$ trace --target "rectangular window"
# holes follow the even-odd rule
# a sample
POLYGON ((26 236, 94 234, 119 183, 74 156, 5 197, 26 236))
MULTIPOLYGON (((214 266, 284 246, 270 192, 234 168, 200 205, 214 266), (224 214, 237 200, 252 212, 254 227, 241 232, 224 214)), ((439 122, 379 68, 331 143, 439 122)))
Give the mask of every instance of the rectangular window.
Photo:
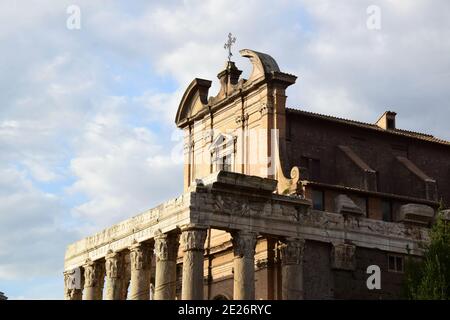
POLYGON ((320 160, 318 159, 311 158, 302 156, 300 160, 300 166, 307 169, 308 175, 308 180, 316 181, 320 180, 321 173, 320 166, 320 160))
POLYGON ((313 209, 317 210, 324 211, 324 192, 320 190, 312 190, 312 195, 313 209))
POLYGON ((394 255, 388 255, 388 271, 390 272, 403 273, 404 271, 404 260, 402 256, 394 255))
POLYGON ((381 205, 382 213, 382 217, 383 221, 385 221, 389 222, 393 221, 392 216, 392 205, 391 201, 387 200, 382 200, 381 205))

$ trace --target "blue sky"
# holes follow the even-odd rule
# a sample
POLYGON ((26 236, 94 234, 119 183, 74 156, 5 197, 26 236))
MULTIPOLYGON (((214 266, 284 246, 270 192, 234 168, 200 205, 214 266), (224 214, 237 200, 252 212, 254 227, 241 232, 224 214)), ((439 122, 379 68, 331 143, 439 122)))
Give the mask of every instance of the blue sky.
POLYGON ((282 70, 299 76, 297 83, 288 90, 288 106, 374 123, 385 110, 396 110, 398 127, 426 132, 449 140, 450 96, 450 4, 446 1, 434 1, 432 6, 426 1, 360 1, 254 1, 99 1, 1 0, 0 5, 0 179, 0 290, 12 299, 63 299, 63 257, 67 244, 175 196, 182 191, 182 165, 174 152, 180 141, 174 122, 175 112, 185 88, 194 77, 214 80, 210 94, 214 96, 218 89, 216 76, 223 66, 227 55, 222 46, 229 31, 238 37, 233 58, 246 77, 250 70, 249 62, 238 56, 237 49, 248 48, 268 53, 277 60, 282 70), (70 30, 66 28, 67 6, 77 4, 81 11, 81 30, 70 30), (371 30, 366 26, 368 5, 377 5, 381 11, 381 30, 371 30))

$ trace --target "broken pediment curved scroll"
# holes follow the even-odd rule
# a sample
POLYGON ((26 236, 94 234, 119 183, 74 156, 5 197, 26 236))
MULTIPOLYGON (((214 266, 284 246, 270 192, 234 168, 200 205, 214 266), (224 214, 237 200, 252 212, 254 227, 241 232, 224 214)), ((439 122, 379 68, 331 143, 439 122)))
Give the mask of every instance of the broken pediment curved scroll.
POLYGON ((244 49, 239 51, 240 55, 244 57, 249 58, 252 64, 253 68, 252 72, 247 82, 249 83, 255 79, 262 78, 269 74, 273 72, 281 72, 278 65, 274 58, 267 54, 255 51, 248 49, 244 49))
POLYGON ((207 106, 208 102, 208 93, 212 82, 209 80, 195 78, 190 84, 183 95, 178 108, 176 116, 175 121, 178 127, 180 127, 187 121, 201 111, 207 106))

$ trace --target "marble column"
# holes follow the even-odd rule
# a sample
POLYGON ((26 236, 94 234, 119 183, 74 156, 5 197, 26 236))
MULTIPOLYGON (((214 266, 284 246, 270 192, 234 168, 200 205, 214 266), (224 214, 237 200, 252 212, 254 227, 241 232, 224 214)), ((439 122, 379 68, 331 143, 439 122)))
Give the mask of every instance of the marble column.
POLYGON ((231 233, 234 253, 233 266, 234 277, 233 294, 233 300, 251 300, 255 299, 255 275, 254 260, 256 241, 256 233, 245 231, 233 231, 231 233))
POLYGON ((187 226, 181 230, 181 240, 183 252, 184 252, 183 259, 182 288, 182 300, 202 300, 204 288, 203 289, 204 267, 204 244, 206 239, 207 231, 207 227, 191 226, 187 226))
POLYGON ((82 279, 84 278, 82 274, 81 268, 76 268, 69 271, 64 271, 64 286, 65 300, 82 300, 82 289, 84 284, 82 279))
POLYGON ((105 257, 106 281, 106 289, 105 300, 121 300, 123 281, 122 279, 124 275, 124 258, 122 253, 109 251, 105 257))
POLYGON ((122 287, 121 300, 127 300, 128 294, 128 290, 130 285, 131 277, 131 271, 130 256, 129 251, 128 253, 124 255, 124 274, 122 278, 122 287))
POLYGON ((282 300, 299 300, 304 298, 303 291, 303 261, 304 245, 305 241, 302 239, 298 239, 288 238, 279 246, 281 255, 282 271, 282 300))
POLYGON ((84 283, 83 300, 101 300, 103 291, 104 280, 104 276, 105 270, 103 261, 92 261, 88 259, 83 267, 84 267, 84 283))
POLYGON ((154 300, 174 300, 176 296, 176 267, 179 242, 179 234, 166 234, 160 233, 155 236, 155 251, 156 259, 155 282, 155 293, 154 300))
POLYGON ((152 254, 150 245, 146 243, 136 243, 129 248, 130 252, 130 262, 131 274, 130 287, 129 298, 132 300, 149 300, 150 288, 150 280, 151 262, 152 254))

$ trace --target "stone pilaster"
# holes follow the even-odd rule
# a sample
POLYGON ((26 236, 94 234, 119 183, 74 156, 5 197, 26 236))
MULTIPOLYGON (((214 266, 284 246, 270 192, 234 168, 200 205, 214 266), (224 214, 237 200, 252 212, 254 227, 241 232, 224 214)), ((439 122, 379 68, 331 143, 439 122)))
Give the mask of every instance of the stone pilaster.
POLYGON ((282 271, 282 300, 299 300, 304 298, 303 283, 303 263, 304 245, 305 241, 302 239, 296 239, 288 238, 279 247, 281 253, 282 271))
POLYGON ((183 260, 182 289, 182 300, 203 300, 203 279, 204 275, 203 271, 204 253, 204 244, 206 239, 207 231, 206 227, 188 226, 182 230, 181 237, 182 248, 184 253, 183 260))
POLYGON ((106 280, 106 293, 105 300, 121 300, 122 296, 122 291, 124 271, 124 258, 122 253, 109 251, 105 258, 106 280))
POLYGON ((84 283, 83 300, 101 300, 102 298, 105 270, 103 261, 92 261, 88 259, 83 267, 84 267, 84 283))
POLYGON ((130 287, 129 298, 132 300, 149 300, 150 286, 150 280, 151 262, 152 254, 150 245, 145 243, 136 243, 129 248, 130 252, 130 264, 131 274, 130 287))
POLYGON ((83 282, 83 277, 82 273, 81 268, 76 268, 73 270, 64 272, 64 286, 65 300, 82 300, 83 282))
POLYGON ((156 272, 155 270, 155 300, 174 300, 176 295, 176 262, 179 244, 179 234, 167 234, 159 233, 155 238, 156 272))
POLYGON ((254 260, 256 241, 256 233, 244 231, 235 231, 231 233, 234 253, 233 266, 234 273, 233 300, 251 300, 255 299, 255 277, 254 260))

